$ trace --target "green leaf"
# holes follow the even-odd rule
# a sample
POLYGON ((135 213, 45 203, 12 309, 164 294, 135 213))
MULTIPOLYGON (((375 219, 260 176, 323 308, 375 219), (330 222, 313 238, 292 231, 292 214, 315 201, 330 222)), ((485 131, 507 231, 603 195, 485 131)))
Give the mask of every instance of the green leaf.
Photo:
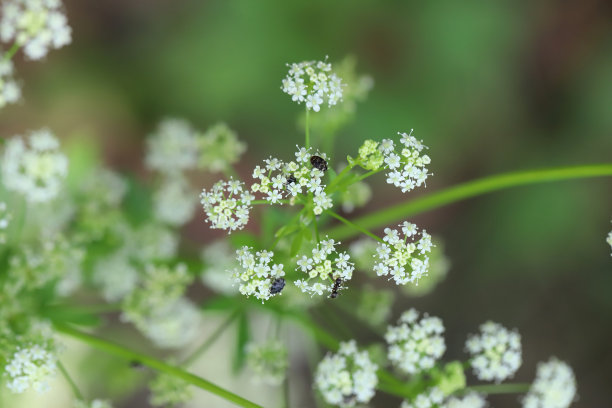
POLYGON ((248 321, 248 317, 246 311, 239 316, 238 321, 238 327, 236 339, 236 346, 234 359, 233 364, 233 371, 235 375, 242 370, 246 362, 246 346, 250 339, 250 331, 248 321))

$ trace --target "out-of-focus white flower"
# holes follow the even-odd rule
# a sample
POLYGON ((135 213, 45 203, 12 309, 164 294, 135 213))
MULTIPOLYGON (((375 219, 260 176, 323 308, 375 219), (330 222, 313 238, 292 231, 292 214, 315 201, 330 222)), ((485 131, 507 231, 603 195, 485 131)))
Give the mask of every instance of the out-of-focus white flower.
POLYGON ((175 256, 178 248, 178 236, 176 231, 160 224, 150 222, 135 230, 130 230, 126 231, 126 242, 130 252, 130 256, 144 263, 157 260, 165 260, 170 259, 175 256))
POLYGON ((370 285, 365 285, 362 289, 358 303, 353 309, 357 317, 359 317, 362 321, 367 322, 373 326, 379 326, 387 322, 390 314, 394 298, 394 292, 390 290, 379 290, 370 285))
POLYGON ((5 374, 8 378, 6 384, 9 389, 15 393, 22 393, 30 388, 40 393, 50 390, 49 380, 57 373, 57 356, 50 350, 40 345, 33 344, 17 350, 8 361, 4 368, 5 374))
POLYGON ((231 165, 239 160, 240 156, 246 151, 246 144, 240 141, 235 132, 230 129, 225 123, 220 123, 215 125, 198 137, 199 153, 199 167, 214 172, 222 171, 226 169, 231 165))
POLYGON ((529 391, 522 401, 523 408, 565 408, 569 407, 576 397, 576 383, 573 371, 569 365, 553 357, 547 362, 538 364, 536 377, 529 391))
POLYGON ((483 396, 472 392, 462 397, 451 397, 446 400, 442 406, 442 408, 486 408, 487 403, 483 396))
POLYGON ((607 237, 606 241, 612 248, 612 231, 610 231, 607 237))
POLYGON ((238 262, 235 256, 235 252, 226 240, 219 240, 207 245, 203 250, 201 257, 205 264, 205 268, 201 276, 204 284, 217 292, 230 295, 237 292, 232 276, 232 271, 238 267, 238 262))
POLYGON ((160 373, 149 384, 149 386, 151 393, 149 400, 150 404, 154 406, 171 407, 179 406, 191 400, 193 396, 190 384, 181 379, 171 375, 160 373))
POLYGON ((354 265, 350 260, 350 256, 345 252, 339 253, 335 247, 340 243, 326 237, 326 239, 320 241, 312 251, 312 257, 302 256, 297 262, 298 269, 302 272, 308 275, 308 278, 295 281, 295 284, 302 292, 307 293, 321 295, 325 292, 331 292, 337 279, 344 283, 352 278, 354 269, 354 265))
POLYGON ((197 194, 191 188, 186 180, 180 176, 171 176, 166 178, 159 188, 154 192, 153 196, 154 214, 159 221, 166 224, 177 227, 187 223, 193 216, 197 202, 197 194))
POLYGON ((280 385, 284 380, 288 366, 288 355, 287 348, 281 342, 274 340, 261 343, 249 343, 246 347, 247 361, 248 367, 252 370, 255 375, 253 377, 255 382, 265 383, 271 385, 280 385))
POLYGON ((109 302, 115 302, 122 299, 134 290, 138 282, 138 271, 131 265, 126 253, 122 252, 117 252, 98 261, 94 266, 93 279, 94 283, 101 288, 102 296, 109 302))
POLYGON ((342 192, 340 199, 342 206, 342 210, 347 213, 351 212, 356 208, 364 206, 368 202, 372 196, 372 191, 369 185, 364 182, 360 181, 352 184, 347 187, 345 191, 342 192))
POLYGON ((374 266, 374 270, 378 276, 390 276, 399 285, 403 285, 407 283, 413 283, 418 284, 419 279, 427 274, 429 266, 429 258, 426 254, 430 252, 433 245, 431 241, 431 236, 424 230, 421 231, 421 237, 417 242, 416 238, 419 232, 417 225, 407 222, 400 224, 403 237, 402 239, 398 230, 389 228, 385 229, 384 243, 379 243, 375 257, 377 262, 374 266))
POLYGON ((521 339, 518 331, 511 331, 499 324, 489 321, 480 326, 480 334, 476 335, 471 335, 466 342, 466 349, 472 356, 471 364, 474 373, 478 379, 482 380, 500 382, 512 377, 522 363, 522 354, 521 339))
POLYGON ((161 348, 171 348, 176 349, 181 348, 191 343, 200 334, 201 322, 201 314, 197 306, 190 301, 184 298, 179 298, 173 302, 151 309, 151 311, 137 326, 143 333, 148 338, 156 345, 161 348))
POLYGON ((166 119, 159 124, 155 133, 147 139, 148 147, 146 159, 146 163, 149 168, 164 173, 170 174, 190 169, 195 168, 198 158, 198 143, 195 132, 191 126, 187 121, 179 119, 166 119))
POLYGON ((247 296, 253 295, 258 299, 264 301, 278 294, 282 291, 285 282, 283 277, 285 274, 282 264, 277 264, 271 263, 275 252, 263 250, 257 251, 254 255, 251 248, 244 246, 235 253, 240 266, 233 271, 233 279, 240 284, 239 289, 240 293, 247 296))
POLYGON ((367 404, 375 394, 375 388, 378 383, 376 372, 379 367, 371 361, 367 351, 358 351, 355 340, 340 343, 340 348, 337 354, 329 354, 319 363, 315 375, 315 386, 321 393, 327 403, 344 407, 352 407, 358 404, 367 404))
POLYGON ((27 200, 31 202, 43 202, 51 200, 58 195, 68 171, 68 160, 59 150, 59 141, 47 130, 40 130, 29 134, 29 146, 19 137, 15 137, 7 141, 2 166, 2 179, 7 189, 24 194, 27 200))
POLYGON ((2 18, 0 22, 0 38, 5 42, 15 42, 24 49, 24 53, 31 59, 36 60, 45 57, 50 48, 58 49, 68 44, 72 41, 70 28, 65 15, 61 10, 62 4, 60 0, 7 0, 4 4, 2 10, 2 18))
POLYGON ((419 320, 419 313, 414 308, 402 313, 397 326, 389 326, 385 335, 385 339, 389 345, 388 352, 388 357, 392 364, 404 372, 410 374, 415 374, 421 371, 431 369, 435 363, 444 353, 446 349, 443 335, 444 327, 441 318, 425 315, 419 320))
POLYGON ((81 400, 75 400, 74 403, 73 408, 113 408, 111 403, 110 402, 105 400, 96 399, 89 402, 81 400))
POLYGON ((404 400, 399 408, 436 408, 441 407, 444 399, 444 395, 441 390, 436 387, 432 387, 417 395, 412 401, 408 401, 404 400))
POLYGON ((364 237, 352 242, 349 246, 349 252, 355 264, 357 269, 364 271, 371 270, 374 264, 374 258, 378 244, 377 242, 368 237, 364 237))
POLYGON ((230 178, 230 181, 220 181, 214 184, 210 191, 204 189, 200 195, 202 205, 207 216, 207 222, 211 222, 211 228, 216 229, 224 229, 230 232, 238 229, 242 229, 248 222, 251 203, 254 198, 248 191, 244 190, 244 183, 230 178))
POLYGON ((0 108, 4 107, 5 105, 17 102, 21 96, 21 90, 18 84, 13 77, 14 71, 12 62, 1 57, 3 54, 0 49, 0 108))
POLYGON ((320 105, 325 103, 330 107, 337 104, 342 98, 343 90, 343 84, 341 79, 337 75, 333 73, 331 64, 324 61, 307 61, 303 62, 288 64, 289 72, 285 79, 283 79, 281 88, 283 92, 291 96, 293 101, 300 103, 305 102, 308 109, 317 112, 320 110, 320 105))
POLYGON ((0 244, 6 243, 6 231, 10 223, 12 217, 11 213, 7 210, 7 206, 5 202, 0 202, 0 244))

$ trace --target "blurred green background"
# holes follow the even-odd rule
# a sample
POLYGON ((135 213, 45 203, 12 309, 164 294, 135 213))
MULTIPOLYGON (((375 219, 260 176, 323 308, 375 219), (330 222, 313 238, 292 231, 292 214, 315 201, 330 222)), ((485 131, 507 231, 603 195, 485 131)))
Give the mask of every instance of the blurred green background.
MULTIPOLYGON (((387 138, 410 129, 430 147, 433 174, 425 192, 498 172, 554 166, 607 162, 612 160, 612 39, 611 10, 606 1, 487 2, 446 0, 431 2, 343 0, 277 1, 226 0, 124 1, 66 0, 66 10, 73 30, 74 44, 50 54, 42 64, 15 59, 24 90, 24 104, 5 108, 0 115, 0 134, 5 137, 48 125, 60 138, 92 138, 103 147, 106 163, 120 171, 141 172, 143 141, 163 116, 185 117, 202 130, 220 120, 227 122, 250 147, 238 170, 246 177, 254 165, 268 155, 287 156, 304 139, 295 117, 303 110, 279 90, 286 63, 326 57, 336 62, 348 55, 356 56, 358 72, 370 74, 376 83, 367 101, 358 105, 356 119, 337 136, 336 157, 352 154, 365 138, 387 138)), ((532 382, 537 362, 555 355, 575 368, 580 398, 576 407, 612 406, 612 261, 605 237, 612 227, 612 180, 605 178, 522 187, 466 201, 419 216, 414 221, 443 240, 452 266, 447 279, 431 294, 417 300, 404 298, 394 304, 393 320, 409 305, 441 317, 447 326, 448 359, 462 356, 464 338, 488 318, 521 330, 525 361, 515 380, 532 382)), ((364 213, 424 193, 420 190, 405 196, 383 184, 364 213)), ((198 219, 184 230, 191 239, 204 243, 213 237, 206 224, 198 219)), ((515 396, 490 397, 492 406, 510 407, 518 404, 515 396)))

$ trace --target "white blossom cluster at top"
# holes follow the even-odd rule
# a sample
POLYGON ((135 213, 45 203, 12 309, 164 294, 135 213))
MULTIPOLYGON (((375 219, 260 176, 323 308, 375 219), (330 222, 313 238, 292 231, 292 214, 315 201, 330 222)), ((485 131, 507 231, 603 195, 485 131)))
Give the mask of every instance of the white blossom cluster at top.
POLYGON ((291 96, 293 101, 299 103, 305 102, 307 109, 319 112, 321 104, 326 104, 330 106, 336 105, 342 98, 344 85, 341 80, 332 70, 331 64, 324 61, 304 61, 304 62, 288 64, 289 70, 288 75, 283 79, 281 88, 283 92, 291 96))
POLYGON ((466 342, 466 349, 472 355, 471 364, 474 373, 478 379, 482 380, 499 382, 511 378, 522 364, 522 351, 520 334, 516 331, 511 331, 499 324, 494 322, 488 321, 480 326, 480 333, 476 335, 471 335, 466 342))

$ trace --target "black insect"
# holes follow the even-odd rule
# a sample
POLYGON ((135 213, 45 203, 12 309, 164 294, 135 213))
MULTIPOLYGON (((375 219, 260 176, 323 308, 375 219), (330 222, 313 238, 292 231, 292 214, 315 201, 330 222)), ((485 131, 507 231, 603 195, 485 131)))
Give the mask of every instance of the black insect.
POLYGON ((285 282, 284 278, 276 278, 272 283, 270 287, 270 294, 272 295, 277 294, 281 292, 285 286, 285 282))
POLYGON ((341 277, 337 277, 335 280, 334 285, 332 289, 332 291, 330 295, 330 298, 335 298, 339 295, 338 291, 341 287, 342 283, 342 279, 341 277))
POLYGON ((316 155, 312 155, 314 156, 311 156, 310 161, 313 167, 323 172, 324 172, 328 169, 327 162, 321 157, 316 155))
POLYGON ((288 176, 286 180, 287 185, 296 183, 297 181, 297 180, 293 174, 292 174, 288 176))

